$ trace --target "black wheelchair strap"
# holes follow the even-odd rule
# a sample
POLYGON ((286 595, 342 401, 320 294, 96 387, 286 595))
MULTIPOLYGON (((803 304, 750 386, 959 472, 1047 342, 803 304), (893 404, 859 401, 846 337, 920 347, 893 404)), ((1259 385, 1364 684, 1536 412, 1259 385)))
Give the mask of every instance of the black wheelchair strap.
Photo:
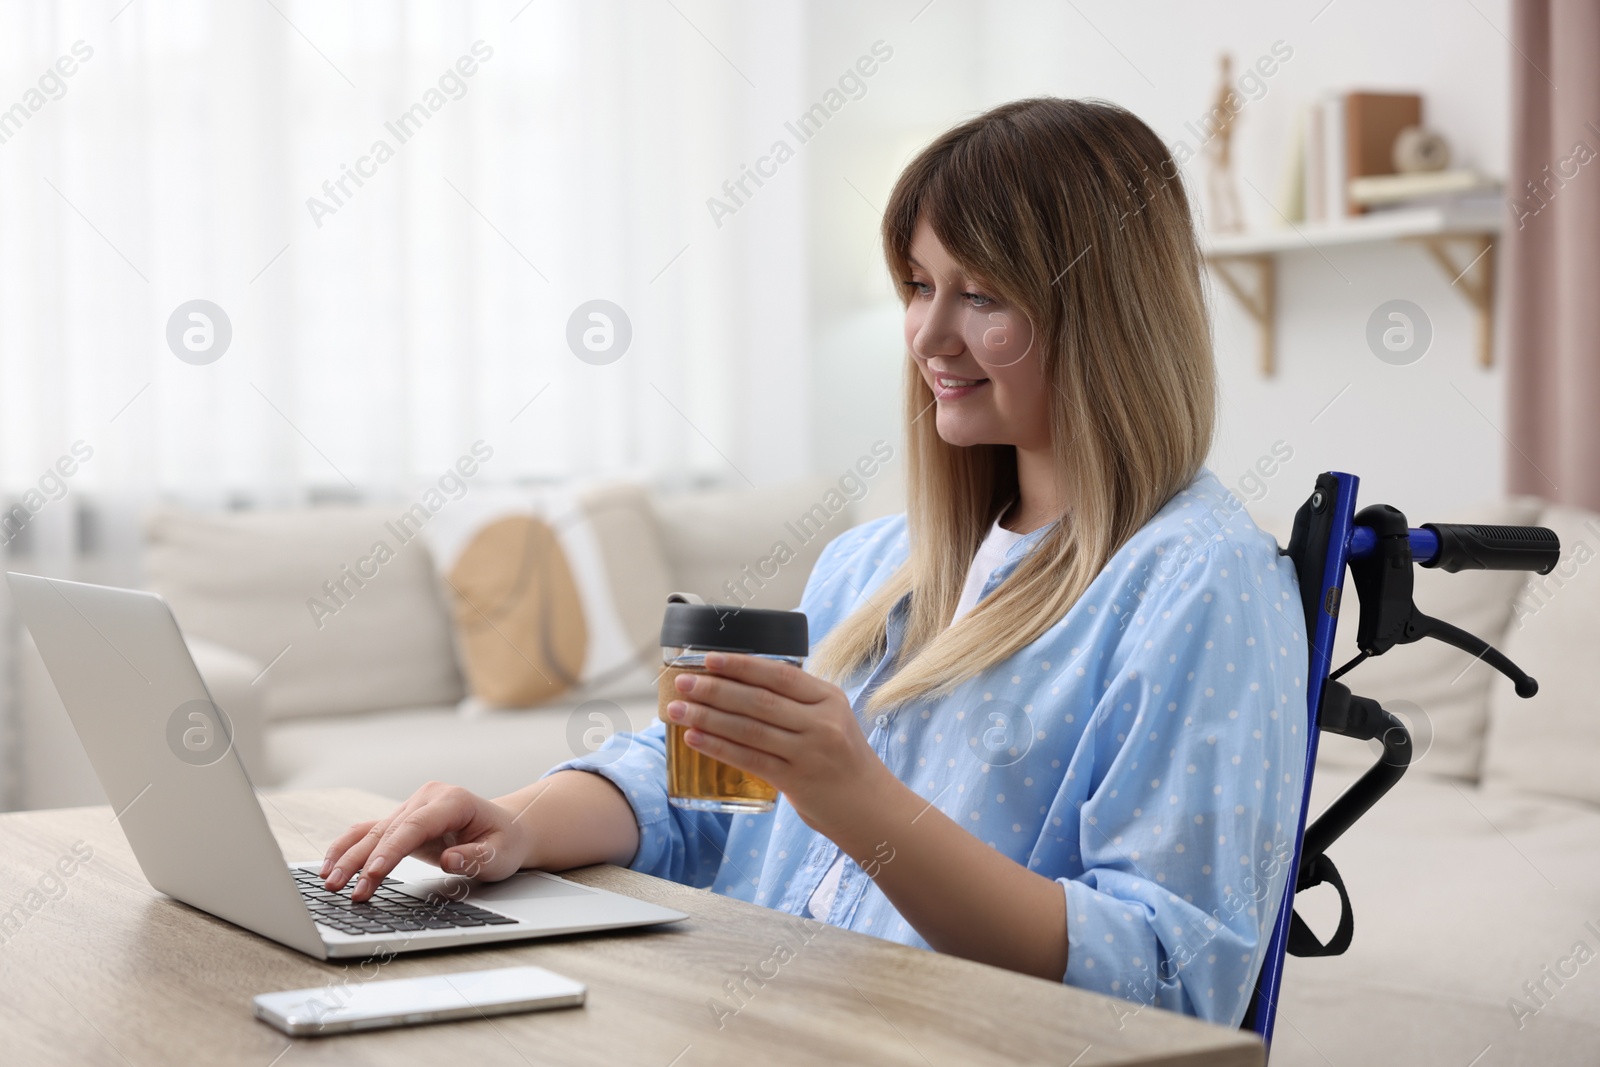
POLYGON ((1349 897, 1342 879, 1333 863, 1325 854, 1317 856, 1306 875, 1302 877, 1296 890, 1297 894, 1309 888, 1326 883, 1334 887, 1340 899, 1341 913, 1337 928, 1326 944, 1319 942, 1308 926, 1296 912, 1292 914, 1286 952, 1297 957, 1332 956, 1342 954, 1349 948, 1353 935, 1353 916, 1349 897))

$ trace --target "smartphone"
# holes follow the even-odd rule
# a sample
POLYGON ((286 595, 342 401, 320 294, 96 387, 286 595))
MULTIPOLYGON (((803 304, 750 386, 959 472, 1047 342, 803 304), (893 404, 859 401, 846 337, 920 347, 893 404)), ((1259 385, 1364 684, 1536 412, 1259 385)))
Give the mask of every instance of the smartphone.
POLYGON ((262 994, 254 998, 255 1016, 292 1036, 315 1036, 582 1005, 585 999, 585 985, 534 965, 410 978, 359 982, 262 994))

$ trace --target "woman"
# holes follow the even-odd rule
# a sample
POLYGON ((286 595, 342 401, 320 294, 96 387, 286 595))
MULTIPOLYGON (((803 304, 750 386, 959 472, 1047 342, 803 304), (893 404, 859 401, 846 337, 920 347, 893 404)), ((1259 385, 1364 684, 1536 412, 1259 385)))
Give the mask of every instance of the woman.
POLYGON ((682 676, 669 711, 693 747, 770 780, 783 794, 772 816, 732 816, 678 810, 666 801, 662 727, 612 738, 596 757, 568 761, 524 789, 494 801, 431 783, 387 819, 353 826, 330 850, 322 872, 335 890, 364 868, 358 900, 407 853, 494 880, 530 866, 553 870, 607 861, 848 928, 1227 1023, 1240 1024, 1286 885, 1304 769, 1307 652, 1293 567, 1204 463, 1212 441, 1216 386, 1199 254, 1182 183, 1160 139, 1131 113, 1104 103, 1044 98, 1006 104, 953 129, 926 148, 899 178, 883 220, 884 249, 905 305, 909 512, 852 528, 824 549, 802 597, 816 644, 806 671, 738 655, 708 655, 709 676, 682 676))

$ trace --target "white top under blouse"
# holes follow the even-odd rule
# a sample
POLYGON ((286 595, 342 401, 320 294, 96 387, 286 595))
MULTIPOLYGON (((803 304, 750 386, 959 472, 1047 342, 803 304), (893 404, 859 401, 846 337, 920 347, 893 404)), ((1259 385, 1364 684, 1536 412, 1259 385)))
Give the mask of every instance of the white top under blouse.
MULTIPOLYGON (((951 620, 952 625, 976 606, 984 586, 991 574, 1004 562, 1009 549, 1027 535, 1007 530, 996 520, 976 552, 956 608, 951 620)), ((831 908, 843 869, 845 855, 841 852, 827 872, 809 900, 808 907, 812 917, 825 920, 831 908)))

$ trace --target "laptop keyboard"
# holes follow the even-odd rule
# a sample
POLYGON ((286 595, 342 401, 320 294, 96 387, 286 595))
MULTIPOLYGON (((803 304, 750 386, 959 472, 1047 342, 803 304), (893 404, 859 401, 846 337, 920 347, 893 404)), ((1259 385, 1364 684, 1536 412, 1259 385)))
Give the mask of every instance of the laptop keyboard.
POLYGON ((353 877, 345 889, 337 893, 327 890, 317 872, 294 869, 292 873, 302 897, 316 922, 347 934, 374 934, 512 924, 518 920, 464 902, 439 899, 436 904, 393 888, 400 883, 395 878, 386 878, 368 901, 353 902, 349 892, 358 879, 353 877))

